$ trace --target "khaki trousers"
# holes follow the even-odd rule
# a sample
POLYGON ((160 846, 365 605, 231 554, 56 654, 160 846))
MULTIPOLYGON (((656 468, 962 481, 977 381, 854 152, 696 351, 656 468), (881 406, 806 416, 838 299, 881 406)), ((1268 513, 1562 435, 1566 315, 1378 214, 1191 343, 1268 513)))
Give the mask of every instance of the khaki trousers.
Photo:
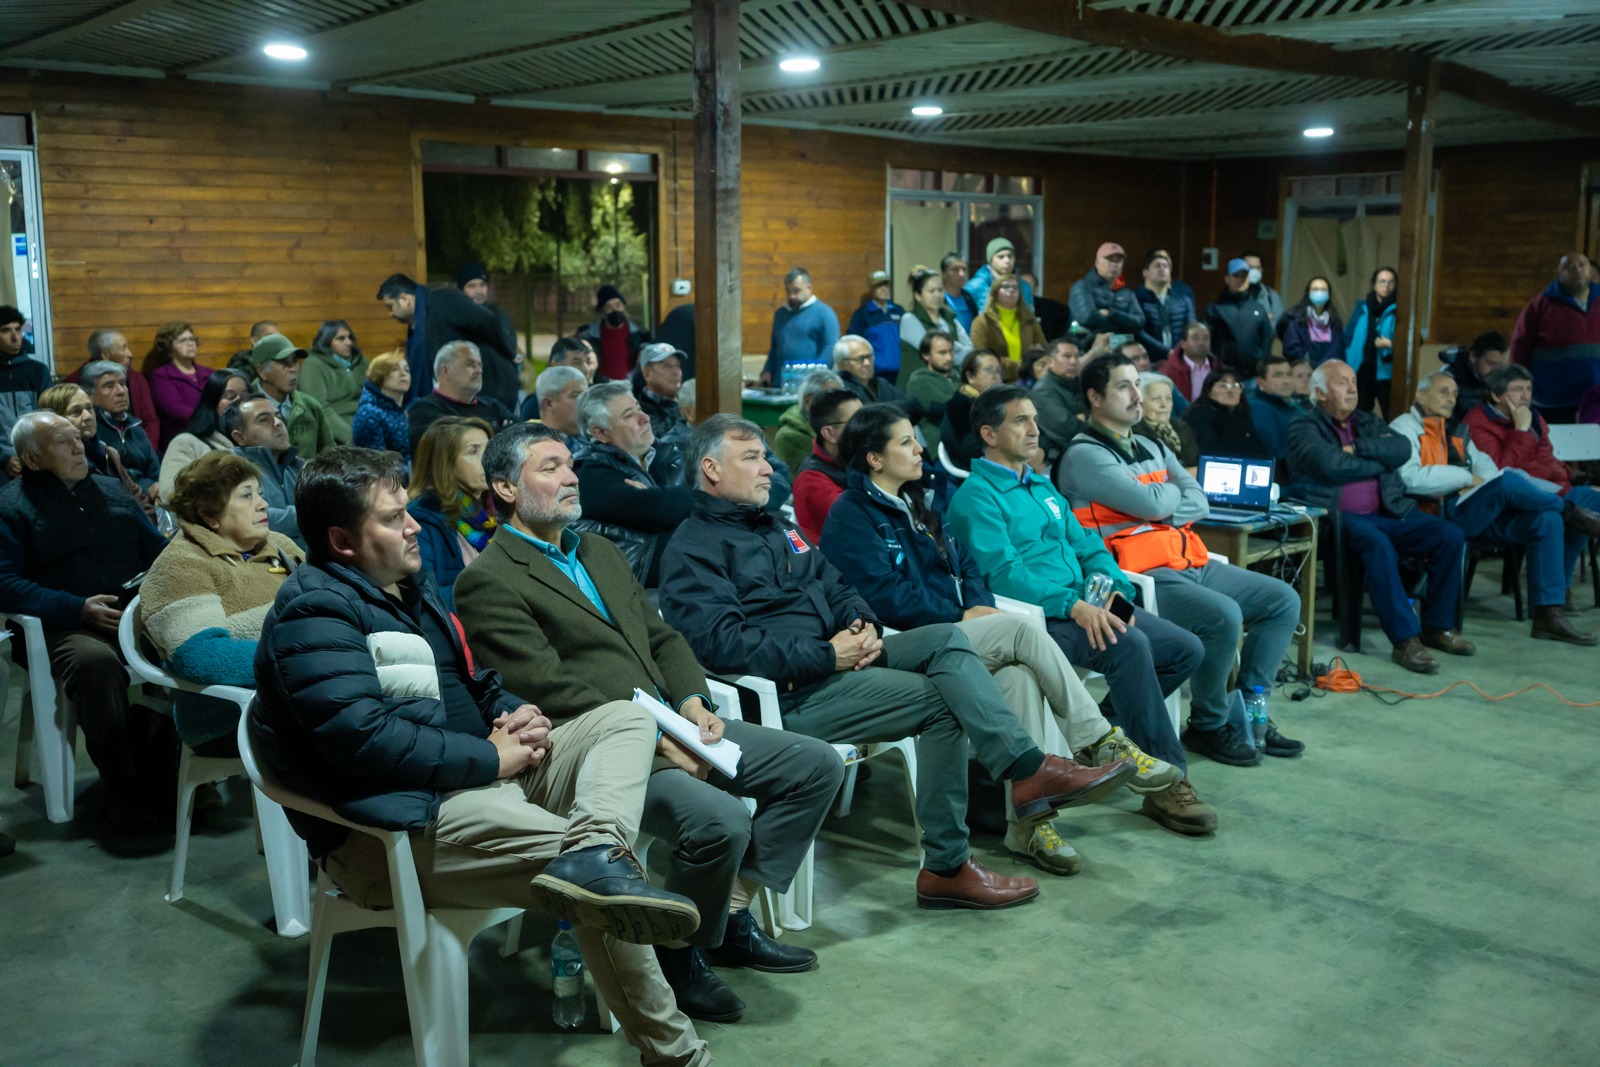
POLYGON ((1058 644, 1042 629, 1018 614, 1000 613, 957 623, 974 650, 1001 688, 1007 704, 1041 751, 1071 759, 1112 729, 1058 644))
MULTIPOLYGON (((436 819, 410 837, 424 902, 432 907, 525 907, 531 904, 529 883, 558 853, 594 845, 634 842, 656 741, 656 723, 645 710, 628 701, 613 701, 554 728, 545 760, 515 778, 445 795, 436 819)), ((712 1059, 687 1017, 680 1013, 651 947, 627 944, 592 929, 576 929, 588 971, 646 1066, 701 1067, 712 1059)), ((366 908, 392 902, 382 842, 369 834, 355 833, 323 861, 330 876, 354 902, 366 908)))

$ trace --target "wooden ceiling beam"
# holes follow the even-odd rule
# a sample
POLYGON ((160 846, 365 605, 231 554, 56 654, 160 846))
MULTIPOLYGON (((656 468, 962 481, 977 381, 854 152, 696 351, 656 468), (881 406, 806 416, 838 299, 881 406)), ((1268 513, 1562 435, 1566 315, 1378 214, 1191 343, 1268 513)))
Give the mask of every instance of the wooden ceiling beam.
MULTIPOLYGON (((994 22, 1019 29, 1152 54, 1259 69, 1423 84, 1429 80, 1431 59, 1425 55, 1377 48, 1341 49, 1310 41, 1279 39, 1266 34, 1228 33, 1208 26, 1131 11, 1092 8, 1078 0, 904 0, 911 5, 956 16, 994 22)), ((1455 62, 1438 62, 1437 73, 1441 90, 1486 106, 1600 135, 1600 108, 1575 105, 1551 94, 1518 86, 1455 62)))

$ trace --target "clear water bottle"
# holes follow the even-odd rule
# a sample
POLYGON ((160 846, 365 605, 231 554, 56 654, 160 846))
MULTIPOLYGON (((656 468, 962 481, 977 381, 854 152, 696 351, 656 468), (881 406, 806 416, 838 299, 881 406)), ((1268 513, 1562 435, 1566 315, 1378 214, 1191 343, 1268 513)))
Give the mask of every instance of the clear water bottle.
POLYGON ((1255 685, 1245 699, 1246 710, 1255 747, 1259 752, 1264 748, 1265 738, 1268 725, 1268 699, 1263 686, 1255 685))
POLYGON ((1092 607, 1103 608, 1109 603, 1111 597, 1115 591, 1114 581, 1107 575, 1101 572, 1095 572, 1086 578, 1081 598, 1092 607))
POLYGON ((554 999, 553 1018, 559 1029, 574 1029, 583 1022, 585 1011, 583 992, 583 960, 576 936, 570 923, 561 920, 551 948, 554 999))

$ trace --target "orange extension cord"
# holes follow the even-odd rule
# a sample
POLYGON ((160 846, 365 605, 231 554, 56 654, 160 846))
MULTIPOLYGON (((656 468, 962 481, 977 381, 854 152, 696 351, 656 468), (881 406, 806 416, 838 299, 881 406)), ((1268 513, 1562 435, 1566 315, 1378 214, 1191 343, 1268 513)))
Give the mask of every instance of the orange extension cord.
POLYGON ((1569 700, 1546 683, 1534 683, 1517 690, 1497 696, 1489 694, 1471 681, 1461 680, 1433 693, 1421 694, 1365 683, 1357 672, 1350 670, 1341 657, 1336 657, 1329 663, 1327 673, 1317 677, 1314 683, 1316 688, 1336 693, 1351 693, 1363 691, 1392 694, 1413 699, 1431 699, 1442 695, 1459 686, 1467 686, 1491 702, 1502 701, 1534 689, 1545 689, 1564 705, 1580 708, 1600 707, 1600 700, 1583 703, 1569 700))

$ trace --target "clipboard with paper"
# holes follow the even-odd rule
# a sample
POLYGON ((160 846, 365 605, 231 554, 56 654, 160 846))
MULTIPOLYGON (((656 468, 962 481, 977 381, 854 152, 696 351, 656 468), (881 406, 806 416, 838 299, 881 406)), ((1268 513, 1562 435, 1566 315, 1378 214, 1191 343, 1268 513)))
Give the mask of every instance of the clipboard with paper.
POLYGON ((685 748, 707 762, 726 777, 735 778, 742 751, 738 744, 724 737, 709 745, 700 738, 700 727, 668 707, 657 698, 636 687, 631 698, 651 713, 662 732, 671 737, 685 748))

